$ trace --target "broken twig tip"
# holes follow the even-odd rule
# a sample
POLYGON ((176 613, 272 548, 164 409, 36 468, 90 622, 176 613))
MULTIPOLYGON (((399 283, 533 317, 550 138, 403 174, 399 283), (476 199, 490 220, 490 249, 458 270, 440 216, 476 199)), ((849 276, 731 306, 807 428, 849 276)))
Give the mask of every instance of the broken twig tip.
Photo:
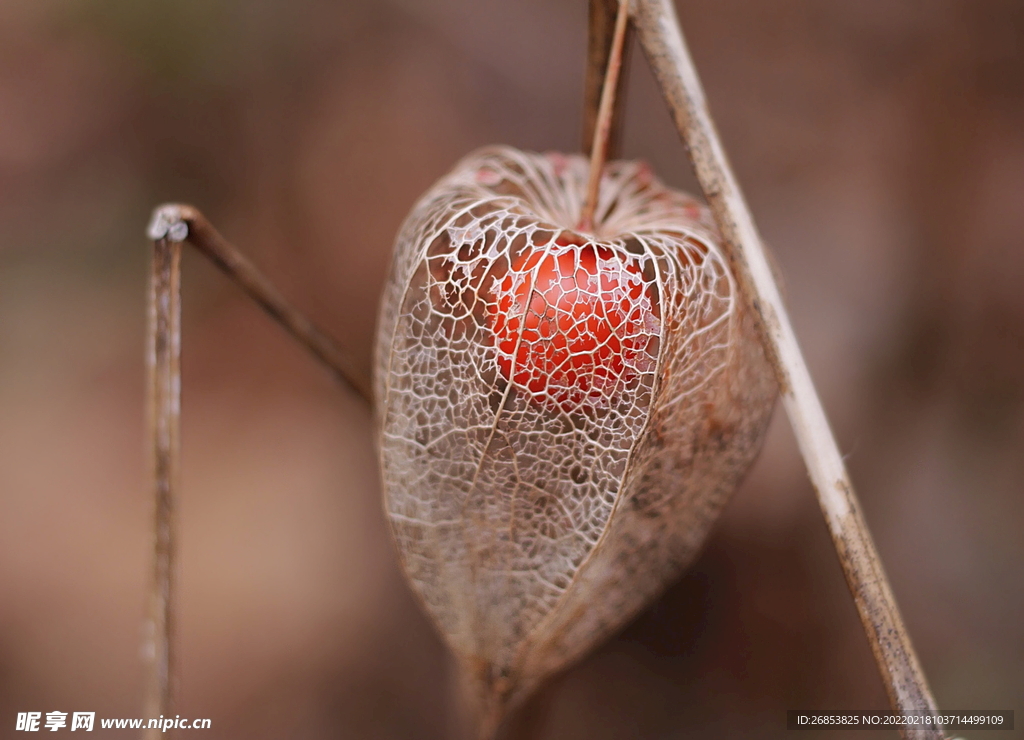
POLYGON ((189 226, 182 213, 181 207, 177 205, 164 205, 155 209, 147 228, 147 237, 151 240, 167 239, 173 242, 183 242, 189 235, 189 226))

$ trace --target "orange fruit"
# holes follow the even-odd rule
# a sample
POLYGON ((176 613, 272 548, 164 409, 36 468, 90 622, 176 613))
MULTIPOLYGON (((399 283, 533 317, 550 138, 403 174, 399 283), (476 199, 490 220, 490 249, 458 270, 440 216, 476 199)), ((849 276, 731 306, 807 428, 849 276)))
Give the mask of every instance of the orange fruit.
POLYGON ((490 307, 490 321, 497 352, 497 364, 504 378, 532 395, 536 402, 570 413, 581 410, 586 405, 599 408, 611 405, 621 390, 634 378, 643 361, 650 336, 644 329, 651 326, 652 303, 646 299, 643 275, 637 260, 609 247, 581 241, 578 237, 562 234, 551 247, 528 249, 513 262, 510 272, 501 279, 490 307))

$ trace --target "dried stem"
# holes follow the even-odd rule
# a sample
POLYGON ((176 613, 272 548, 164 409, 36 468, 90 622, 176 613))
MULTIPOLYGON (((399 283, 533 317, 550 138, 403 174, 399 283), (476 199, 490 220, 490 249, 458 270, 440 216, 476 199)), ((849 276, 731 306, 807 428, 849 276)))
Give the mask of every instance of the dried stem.
POLYGON ((502 725, 505 719, 505 708, 499 704, 495 704, 486 710, 486 713, 481 716, 479 720, 479 725, 477 729, 477 736, 478 740, 495 740, 502 725))
POLYGON ((603 85, 594 134, 593 143, 590 150, 590 167, 585 199, 581 210, 580 229, 589 232, 593 226, 593 219, 598 199, 600 181, 608 150, 607 145, 611 129, 620 70, 622 65, 623 49, 628 19, 628 0, 620 0, 608 63, 603 85))
MULTIPOLYGON (((148 618, 146 623, 144 651, 145 673, 145 717, 172 716, 175 684, 173 639, 174 627, 174 491, 176 483, 179 442, 181 328, 180 278, 181 245, 166 237, 155 240, 152 259, 148 313, 148 338, 147 355, 149 424, 155 492, 154 558, 148 618)), ((160 730, 144 730, 143 738, 157 738, 160 730)))
MULTIPOLYGON (((703 90, 684 39, 671 0, 634 0, 634 20, 642 45, 653 68, 690 155, 697 175, 725 241, 726 251, 742 291, 757 318, 764 345, 774 367, 788 413, 847 580, 877 662, 894 711, 936 711, 936 705, 920 667, 821 404, 802 355, 751 214, 730 167, 707 108, 703 90)), ((943 735, 935 729, 904 729, 901 736, 915 740, 936 740, 943 735)))
MULTIPOLYGON (((582 149, 589 156, 594 142, 600 103, 613 42, 615 23, 620 4, 618 0, 589 0, 588 47, 585 80, 582 149)), ((607 159, 615 159, 619 156, 622 116, 625 98, 626 75, 620 73, 616 92, 610 128, 605 145, 607 159)), ((627 24, 626 37, 623 43, 622 68, 628 70, 631 44, 632 31, 631 24, 627 24)))
POLYGON ((159 207, 154 212, 148 231, 149 238, 156 240, 165 238, 178 242, 187 241, 207 257, 235 282, 273 318, 321 361, 336 373, 343 382, 369 403, 371 398, 368 380, 355 370, 354 364, 338 344, 283 298, 266 277, 232 245, 224 239, 201 213, 192 206, 172 204, 159 207))
MULTIPOLYGON (((174 520, 176 476, 179 456, 181 397, 181 245, 186 240, 207 256, 286 329, 363 398, 369 401, 368 385, 352 369, 352 364, 335 343, 279 295, 266 278, 215 230, 197 210, 188 206, 168 205, 156 209, 147 233, 154 242, 148 313, 148 341, 147 352, 149 423, 152 442, 155 489, 154 560, 148 617, 145 626, 144 660, 145 664, 145 718, 172 717, 176 679, 174 657, 174 573, 175 569, 174 520)), ((143 738, 154 740, 162 735, 160 730, 143 729, 143 738)))

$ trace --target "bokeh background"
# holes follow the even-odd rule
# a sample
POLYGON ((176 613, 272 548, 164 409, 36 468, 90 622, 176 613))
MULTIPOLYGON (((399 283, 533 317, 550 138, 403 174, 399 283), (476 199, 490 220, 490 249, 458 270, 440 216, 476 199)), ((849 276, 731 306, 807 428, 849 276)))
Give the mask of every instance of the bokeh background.
MULTIPOLYGON (((585 0, 164 0, 1 0, 0 5, 0 737, 14 736, 16 711, 96 711, 101 718, 141 715, 141 624, 147 575, 150 511, 143 440, 143 342, 148 213, 166 199, 193 202, 368 368, 376 305, 397 227, 420 193, 470 149, 497 141, 535 150, 578 150, 585 43, 585 0)), ((678 6, 720 130, 764 236, 776 251, 796 325, 926 672, 945 708, 1013 708, 1024 725, 1024 4, 1017 0, 684 0, 678 6)), ((403 584, 379 508, 371 419, 366 409, 199 257, 185 262, 185 400, 180 508, 180 714, 211 718, 216 738, 454 738, 451 670, 443 646, 403 584)), ((697 564, 646 613, 560 679, 526 711, 515 738, 555 739, 784 737, 786 708, 885 708, 884 693, 782 410, 777 410, 768 443, 697 564)), ((696 190, 688 163, 642 54, 635 50, 629 77, 624 153, 648 160, 668 183, 696 190)))

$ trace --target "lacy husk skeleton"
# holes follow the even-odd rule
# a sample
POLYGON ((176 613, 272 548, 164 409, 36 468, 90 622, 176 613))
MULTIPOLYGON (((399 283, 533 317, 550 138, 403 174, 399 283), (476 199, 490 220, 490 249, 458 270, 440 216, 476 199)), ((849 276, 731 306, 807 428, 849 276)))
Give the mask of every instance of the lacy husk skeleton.
MULTIPOLYGON (((574 233, 583 199, 588 163, 580 156, 526 154, 505 147, 471 154, 424 196, 401 230, 382 307, 375 366, 384 502, 407 576, 475 682, 486 706, 515 704, 548 674, 565 666, 635 614, 691 561, 729 494, 758 449, 776 394, 774 379, 723 256, 709 211, 691 198, 662 186, 642 163, 616 162, 606 167, 592 235, 574 233), (603 275, 635 262, 641 268, 617 283, 636 284, 611 300, 630 320, 620 343, 637 347, 619 373, 571 404, 551 402, 565 391, 551 375, 543 387, 502 377, 502 353, 490 326, 503 284, 533 281, 535 271, 516 271, 525 251, 566 258, 575 265, 593 248, 611 250, 603 275)), ((580 321, 556 328, 569 335, 580 329, 580 321)), ((567 343, 558 333, 536 343, 567 343)), ((558 311, 532 302, 524 310, 558 311)), ((608 289, 595 278, 588 290, 608 289)))

